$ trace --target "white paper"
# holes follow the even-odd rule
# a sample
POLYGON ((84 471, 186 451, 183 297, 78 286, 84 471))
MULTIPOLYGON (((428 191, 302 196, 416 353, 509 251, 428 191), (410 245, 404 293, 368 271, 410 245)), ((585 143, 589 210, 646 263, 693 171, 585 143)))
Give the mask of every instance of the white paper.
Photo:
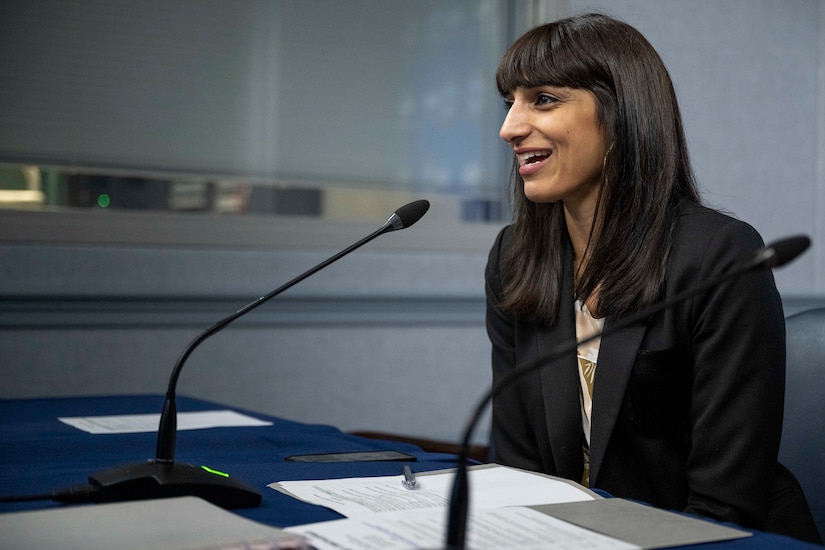
MULTIPOLYGON (((418 475, 416 479, 418 488, 413 490, 407 489, 402 485, 403 475, 378 477, 318 480, 285 481, 268 486, 277 490, 282 489, 293 496, 305 501, 330 508, 349 518, 362 518, 385 512, 447 508, 455 475, 451 472, 429 475, 418 475)), ((595 499, 594 494, 575 484, 534 473, 498 465, 492 467, 472 468, 468 470, 470 489, 470 506, 474 509, 495 508, 507 506, 525 506, 566 502, 575 502, 595 499), (472 491, 473 486, 484 490, 472 491)))
MULTIPOLYGON (((319 550, 403 550, 425 548, 442 548, 445 542, 447 517, 446 510, 418 510, 405 512, 391 512, 374 515, 370 518, 336 520, 287 528, 288 532, 303 535, 313 547, 319 550)), ((520 507, 493 509, 471 510, 466 541, 467 547, 476 550, 515 548, 523 550, 556 549, 622 550, 640 547, 581 528, 531 509, 520 507)))
MULTIPOLYGON (((156 432, 159 426, 160 414, 141 414, 139 415, 121 415, 78 417, 59 417, 59 421, 91 434, 116 434, 125 433, 156 432)), ((261 420, 229 410, 215 410, 211 411, 187 412, 177 412, 177 430, 189 430, 219 427, 263 426, 272 424, 272 422, 261 420)))

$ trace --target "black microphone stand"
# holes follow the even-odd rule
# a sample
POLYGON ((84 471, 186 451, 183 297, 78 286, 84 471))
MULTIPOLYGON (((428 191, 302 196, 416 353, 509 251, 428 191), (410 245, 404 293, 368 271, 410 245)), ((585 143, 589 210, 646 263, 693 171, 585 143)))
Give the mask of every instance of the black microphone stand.
POLYGON ((797 236, 781 240, 759 250, 752 259, 701 284, 677 294, 671 298, 653 305, 637 313, 624 318, 606 330, 599 331, 585 338, 563 343, 554 347, 547 356, 511 371, 502 377, 480 399, 466 424, 460 446, 458 461, 451 493, 446 538, 446 549, 451 550, 465 550, 469 500, 468 461, 471 438, 487 406, 498 393, 522 377, 539 369, 548 363, 575 351, 580 344, 586 343, 600 337, 605 337, 646 320, 656 314, 725 282, 729 282, 747 272, 762 267, 777 267, 790 262, 809 247, 810 239, 806 236, 797 236))
POLYGON ((105 502, 179 496, 197 496, 227 509, 254 507, 260 504, 261 494, 255 489, 218 471, 204 467, 174 462, 177 429, 176 388, 179 376, 187 359, 202 342, 220 331, 237 319, 339 259, 383 234, 411 226, 426 213, 429 207, 428 200, 418 200, 404 206, 395 211, 382 226, 371 234, 278 288, 261 297, 203 331, 187 346, 177 361, 170 378, 160 419, 155 460, 116 467, 89 476, 92 501, 105 502))

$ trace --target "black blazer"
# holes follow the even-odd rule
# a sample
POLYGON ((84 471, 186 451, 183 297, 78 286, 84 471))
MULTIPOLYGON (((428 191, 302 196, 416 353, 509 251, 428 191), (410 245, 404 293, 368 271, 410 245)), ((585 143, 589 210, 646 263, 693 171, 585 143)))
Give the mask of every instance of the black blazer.
MULTIPOLYGON (((764 269, 705 293, 642 323, 602 339, 595 379, 592 416, 590 485, 620 497, 636 499, 667 509, 681 510, 757 528, 764 527, 768 511, 772 481, 776 473, 783 412, 785 361, 783 308, 770 270, 764 269)), ((493 442, 497 462, 581 481, 583 466, 582 448, 583 434, 576 358, 573 353, 548 364, 493 399, 493 442)), ((745 223, 690 202, 683 206, 675 230, 666 281, 665 298, 695 286, 751 257, 764 244, 756 231, 745 223)), ((521 318, 497 307, 502 287, 502 269, 510 228, 501 231, 490 253, 485 275, 487 292, 487 327, 492 346, 493 382, 509 370, 547 356, 554 347, 575 337, 571 247, 563 249, 565 268, 559 318, 554 327, 521 318)), ((606 330, 617 320, 607 317, 606 330)))

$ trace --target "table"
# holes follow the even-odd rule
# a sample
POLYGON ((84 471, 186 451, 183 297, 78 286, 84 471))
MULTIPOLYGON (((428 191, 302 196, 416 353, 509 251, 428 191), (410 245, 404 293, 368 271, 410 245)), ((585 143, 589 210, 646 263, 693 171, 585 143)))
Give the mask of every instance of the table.
MULTIPOLYGON (((390 475, 402 475, 402 462, 312 463, 288 462, 284 457, 299 454, 393 449, 415 455, 418 461, 410 463, 416 472, 451 468, 455 462, 455 455, 425 452, 411 444, 368 439, 347 434, 332 426, 307 424, 181 396, 177 402, 179 412, 229 409, 272 422, 272 426, 219 428, 178 431, 176 461, 209 466, 228 473, 260 490, 263 496, 260 506, 233 511, 243 517, 281 528, 301 524, 342 518, 334 511, 299 501, 267 487, 273 481, 390 475)), ((0 401, 0 495, 38 494, 85 482, 89 474, 111 467, 150 459, 155 455, 156 433, 92 435, 58 421, 57 417, 126 414, 159 414, 164 397, 140 395, 6 400, 0 401)), ((722 543, 701 545, 702 550, 735 550, 741 548, 818 548, 789 538, 757 531, 753 537, 722 543)), ((50 501, 0 503, 0 513, 64 506, 50 501)))

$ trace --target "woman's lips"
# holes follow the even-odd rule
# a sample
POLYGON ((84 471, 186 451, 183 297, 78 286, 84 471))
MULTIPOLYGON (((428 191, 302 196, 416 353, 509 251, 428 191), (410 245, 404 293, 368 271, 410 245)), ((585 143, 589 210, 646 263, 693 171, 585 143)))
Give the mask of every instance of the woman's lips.
POLYGON ((552 152, 548 150, 543 150, 539 151, 533 151, 517 154, 520 165, 519 172, 521 176, 528 176, 540 170, 545 165, 552 154, 552 152))

